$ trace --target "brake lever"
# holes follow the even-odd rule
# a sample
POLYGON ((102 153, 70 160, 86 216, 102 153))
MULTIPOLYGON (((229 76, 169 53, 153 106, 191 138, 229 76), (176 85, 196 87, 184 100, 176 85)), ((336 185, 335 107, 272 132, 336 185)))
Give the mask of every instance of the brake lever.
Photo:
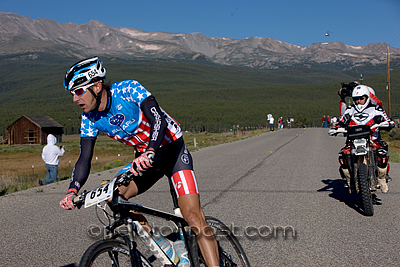
POLYGON ((73 197, 73 202, 76 208, 77 207, 79 210, 82 207, 86 196, 87 192, 85 189, 80 195, 77 195, 74 199, 73 197))
POLYGON ((116 183, 116 185, 128 186, 130 182, 133 178, 134 176, 130 170, 129 170, 119 175, 119 176, 115 183, 116 183))
MULTIPOLYGON (((148 156, 149 162, 152 166, 155 161, 154 156, 155 158, 154 154, 148 154, 148 156)), ((143 176, 143 172, 139 171, 137 167, 136 163, 134 163, 133 168, 138 174, 140 177, 143 176)))
MULTIPOLYGON (((120 175, 116 182, 117 185, 128 186, 131 180, 133 180, 134 174, 129 170, 120 175)), ((154 158, 154 154, 149 154, 148 157, 149 161, 152 166, 155 161, 154 158)), ((143 176, 143 172, 139 171, 135 163, 133 163, 133 169, 137 172, 139 176, 143 176)))

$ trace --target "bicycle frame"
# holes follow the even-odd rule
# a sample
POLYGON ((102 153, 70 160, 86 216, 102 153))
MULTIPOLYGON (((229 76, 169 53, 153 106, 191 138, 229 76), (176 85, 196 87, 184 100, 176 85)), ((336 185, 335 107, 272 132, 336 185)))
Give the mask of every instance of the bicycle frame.
MULTIPOLYGON (((84 204, 85 208, 95 205, 102 209, 106 216, 112 217, 99 203, 107 200, 113 212, 113 217, 115 221, 105 228, 109 240, 115 239, 114 244, 106 241, 106 245, 113 245, 109 248, 115 249, 116 254, 108 252, 108 256, 112 262, 118 262, 118 251, 124 253, 128 253, 127 249, 119 246, 116 239, 119 237, 123 238, 124 242, 128 247, 129 251, 131 266, 137 266, 151 266, 153 261, 140 253, 134 238, 134 233, 143 241, 146 246, 146 250, 150 250, 152 255, 156 257, 164 266, 176 266, 164 251, 150 235, 142 225, 142 221, 136 213, 151 215, 155 217, 168 221, 173 222, 178 231, 172 233, 177 234, 176 239, 184 241, 190 266, 195 267, 205 263, 204 259, 198 247, 195 234, 183 217, 180 210, 176 193, 172 181, 168 178, 169 185, 174 207, 174 214, 154 209, 130 202, 122 198, 119 194, 118 186, 128 186, 134 175, 129 171, 119 175, 110 181, 105 181, 97 188, 89 192, 84 192, 80 195, 74 198, 74 205, 79 208, 84 204), (116 228, 124 224, 127 226, 128 234, 115 233, 116 228)), ((220 262, 225 266, 237 266, 238 261, 243 266, 250 266, 249 260, 240 244, 231 231, 221 222, 215 218, 206 216, 206 220, 209 220, 214 223, 213 229, 221 233, 222 243, 226 244, 229 251, 219 245, 221 244, 217 239, 220 258, 220 262)), ((84 266, 90 266, 92 257, 97 257, 97 254, 93 255, 94 250, 87 250, 82 258, 84 266)), ((90 248, 94 247, 95 251, 98 249, 104 249, 103 245, 100 241, 93 244, 90 248)), ((174 241, 175 237, 169 239, 174 241)))
POLYGON ((135 233, 160 261, 164 265, 176 266, 148 233, 135 217, 135 215, 131 212, 139 212, 143 214, 151 215, 168 221, 172 221, 176 226, 180 237, 185 243, 186 249, 187 249, 191 266, 196 266, 195 261, 197 257, 197 252, 190 244, 188 235, 191 234, 184 231, 188 224, 180 214, 180 208, 175 208, 175 214, 170 213, 143 206, 138 204, 127 201, 117 194, 116 193, 111 202, 113 209, 115 222, 108 226, 106 228, 108 232, 113 234, 113 238, 121 236, 129 246, 130 254, 132 255, 131 260, 132 266, 138 266, 139 259, 135 253, 136 249, 136 244, 133 233, 135 233), (115 235, 114 230, 123 224, 126 224, 128 229, 128 234, 126 235, 119 234, 115 235))
MULTIPOLYGON (((171 180, 169 180, 172 198, 174 202, 174 214, 154 209, 130 202, 124 199, 119 195, 118 186, 129 184, 130 178, 132 174, 129 171, 109 181, 105 181, 97 188, 88 192, 85 191, 81 194, 73 199, 74 205, 79 208, 83 205, 87 208, 95 205, 101 209, 105 213, 106 217, 115 219, 106 228, 106 238, 94 243, 85 253, 82 257, 81 262, 82 266, 91 266, 93 260, 102 254, 113 263, 118 263, 119 259, 119 255, 130 255, 128 262, 133 266, 143 266, 150 267, 153 263, 152 257, 154 256, 165 266, 176 266, 142 225, 142 221, 138 215, 146 214, 163 220, 172 222, 176 227, 178 231, 173 231, 174 237, 167 237, 171 240, 180 240, 184 241, 190 266, 197 267, 205 264, 204 258, 200 251, 196 241, 194 232, 184 219, 180 211, 177 198, 171 180), (148 254, 142 254, 143 250, 137 247, 135 234, 144 242, 145 250, 149 250, 148 254), (113 217, 100 203, 104 201, 107 201, 113 213, 113 217), (126 225, 128 232, 119 232, 115 230, 122 225, 126 225), (121 237, 123 241, 116 239, 121 237)), ((250 263, 242 247, 234 235, 227 226, 217 219, 206 215, 206 221, 209 221, 209 226, 221 235, 215 235, 222 238, 217 240, 220 259, 220 263, 224 266, 235 267, 239 262, 242 266, 249 267, 250 263)))

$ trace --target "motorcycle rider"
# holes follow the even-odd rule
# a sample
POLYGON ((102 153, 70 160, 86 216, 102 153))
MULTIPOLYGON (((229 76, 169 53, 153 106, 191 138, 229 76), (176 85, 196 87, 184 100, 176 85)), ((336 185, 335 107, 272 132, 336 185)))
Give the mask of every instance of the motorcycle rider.
MULTIPOLYGON (((385 121, 390 122, 390 121, 381 105, 379 105, 372 103, 371 94, 374 90, 372 88, 364 85, 358 85, 353 89, 352 96, 353 102, 354 104, 347 108, 336 127, 345 127, 355 125, 367 125, 371 126, 385 121)), ((378 160, 377 164, 378 176, 378 183, 382 192, 386 194, 389 190, 386 180, 386 176, 388 165, 388 144, 383 140, 381 138, 379 127, 378 127, 371 130, 371 139, 377 150, 378 160)), ((339 152, 340 173, 343 178, 347 180, 347 186, 350 186, 350 176, 349 167, 344 154, 350 154, 350 148, 348 144, 339 152)))
MULTIPOLYGON (((349 95, 347 95, 345 94, 343 88, 340 88, 338 92, 338 94, 340 97, 341 98, 339 106, 340 114, 341 118, 343 115, 347 108, 345 101, 345 97, 349 95)), ((374 104, 382 107, 383 106, 382 102, 375 94, 374 88, 368 87, 370 91, 369 97, 370 95, 370 101, 374 104)), ((349 86, 354 88, 355 87, 359 85, 358 81, 354 81, 354 82, 349 84, 349 86)))

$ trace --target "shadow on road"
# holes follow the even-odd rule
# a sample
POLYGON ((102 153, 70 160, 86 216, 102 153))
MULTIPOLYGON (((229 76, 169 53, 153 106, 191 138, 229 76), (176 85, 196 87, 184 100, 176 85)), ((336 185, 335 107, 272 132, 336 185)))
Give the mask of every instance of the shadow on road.
MULTIPOLYGON (((361 196, 358 194, 350 194, 347 187, 346 189, 345 186, 345 180, 343 179, 337 179, 335 180, 329 179, 325 180, 321 180, 325 185, 326 186, 320 189, 316 191, 320 192, 327 191, 331 192, 329 196, 339 201, 344 203, 348 206, 356 211, 361 214, 365 214, 364 213, 362 209, 363 208, 361 196)), ((379 205, 379 199, 375 198, 375 205, 379 205)))

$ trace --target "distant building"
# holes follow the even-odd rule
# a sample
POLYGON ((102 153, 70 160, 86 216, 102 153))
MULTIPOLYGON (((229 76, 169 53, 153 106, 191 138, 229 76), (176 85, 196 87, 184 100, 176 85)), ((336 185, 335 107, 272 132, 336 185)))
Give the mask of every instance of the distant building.
POLYGON ((24 115, 9 126, 7 128, 7 132, 8 145, 23 144, 38 144, 43 145, 47 143, 47 138, 48 134, 53 134, 57 138, 57 142, 62 143, 63 126, 58 123, 54 120, 48 116, 37 115, 31 116, 26 116, 24 115))

